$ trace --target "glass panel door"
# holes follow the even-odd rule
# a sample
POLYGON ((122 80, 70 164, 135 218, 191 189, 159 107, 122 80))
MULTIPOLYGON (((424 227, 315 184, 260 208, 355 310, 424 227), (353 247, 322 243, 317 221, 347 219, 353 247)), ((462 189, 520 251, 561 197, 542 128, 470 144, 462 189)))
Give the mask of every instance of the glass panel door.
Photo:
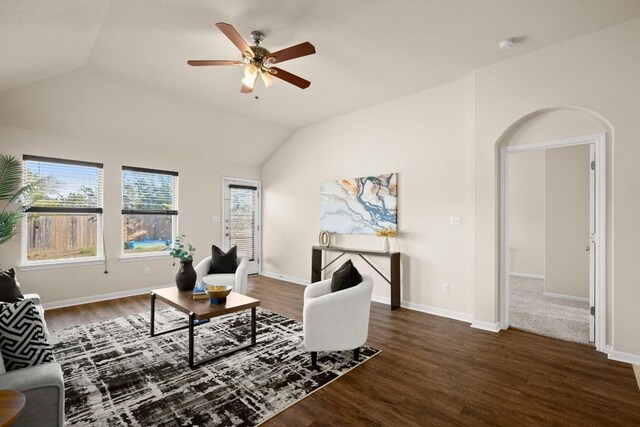
POLYGON ((260 210, 259 196, 260 190, 259 181, 239 180, 224 178, 224 209, 223 232, 223 243, 225 251, 234 246, 238 246, 238 255, 249 258, 249 274, 259 273, 260 251, 260 210))

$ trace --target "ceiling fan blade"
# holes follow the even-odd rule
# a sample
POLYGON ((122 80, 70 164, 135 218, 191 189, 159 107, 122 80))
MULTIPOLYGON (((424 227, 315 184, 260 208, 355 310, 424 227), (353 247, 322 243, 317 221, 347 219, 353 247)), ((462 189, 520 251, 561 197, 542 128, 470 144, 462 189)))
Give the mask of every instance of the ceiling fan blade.
POLYGON ((305 42, 300 44, 286 48, 268 55, 267 60, 273 63, 280 63, 289 60, 309 55, 316 53, 315 47, 309 42, 305 42))
POLYGON ((270 72, 273 76, 283 80, 298 87, 302 89, 306 89, 310 86, 311 82, 302 78, 298 76, 283 70, 277 67, 270 67, 270 72), (273 69, 275 73, 271 71, 273 69))
POLYGON ((249 93, 253 92, 253 87, 246 86, 244 83, 241 88, 241 93, 249 93))
POLYGON ((232 25, 223 22, 219 22, 215 24, 245 56, 253 56, 253 52, 250 47, 242 37, 235 29, 232 25))
POLYGON ((243 61, 227 60, 188 60, 187 63, 192 66, 218 66, 239 65, 243 65, 243 61))

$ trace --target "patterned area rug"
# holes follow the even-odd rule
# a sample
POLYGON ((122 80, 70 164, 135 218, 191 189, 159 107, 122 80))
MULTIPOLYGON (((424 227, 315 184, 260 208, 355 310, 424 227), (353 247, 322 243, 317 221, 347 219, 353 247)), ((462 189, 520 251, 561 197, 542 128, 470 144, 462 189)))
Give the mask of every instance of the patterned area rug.
POLYGON ((575 301, 552 297, 544 295, 544 281, 540 279, 534 279, 511 276, 509 280, 509 327, 545 336, 586 345, 594 345, 589 340, 589 302, 575 301))
MULTIPOLYGON (((143 313, 63 330, 50 334, 56 358, 62 365, 65 381, 67 425, 152 426, 251 426, 259 424, 377 354, 379 350, 368 347, 361 348, 360 362, 353 361, 353 351, 319 354, 318 363, 320 368, 317 372, 311 368, 309 354, 304 350, 301 323, 269 311, 258 309, 257 326, 257 345, 193 369, 187 366, 187 330, 149 338, 149 313, 143 313)), ((250 312, 246 311, 216 319, 195 329, 196 360, 248 341, 250 336, 250 312)), ((171 309, 156 311, 156 332, 186 324, 186 315, 171 309)))

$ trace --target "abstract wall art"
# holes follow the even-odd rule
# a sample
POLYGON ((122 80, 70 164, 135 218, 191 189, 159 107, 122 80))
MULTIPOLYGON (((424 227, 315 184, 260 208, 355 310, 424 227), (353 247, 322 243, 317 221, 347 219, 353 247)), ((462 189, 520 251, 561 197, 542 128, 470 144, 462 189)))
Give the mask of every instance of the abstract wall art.
POLYGON ((356 178, 351 178, 325 182, 321 186, 321 230, 339 234, 375 234, 376 230, 387 228, 397 230, 397 173, 390 173, 381 175, 356 178))

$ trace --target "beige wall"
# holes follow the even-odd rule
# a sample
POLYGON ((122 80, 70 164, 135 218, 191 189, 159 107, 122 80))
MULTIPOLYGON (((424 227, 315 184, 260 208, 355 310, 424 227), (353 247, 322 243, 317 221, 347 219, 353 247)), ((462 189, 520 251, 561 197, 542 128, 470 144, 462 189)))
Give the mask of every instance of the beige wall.
POLYGON ((202 155, 220 159, 236 164, 261 166, 293 131, 282 126, 213 106, 205 102, 174 94, 117 77, 89 68, 82 68, 25 86, 19 87, 0 93, 0 124, 15 127, 78 137, 96 141, 95 145, 107 145, 117 142, 128 145, 132 144, 152 150, 160 148, 171 150, 189 150, 195 155, 202 155), (258 142, 246 135, 260 135, 258 142))
POLYGON ((545 150, 545 194, 546 198, 545 209, 545 233, 547 244, 545 254, 545 293, 551 293, 585 298, 589 298, 589 253, 584 250, 589 245, 590 227, 589 223, 590 191, 590 155, 589 146, 581 145, 545 150))
MULTIPOLYGON (((609 258, 607 288, 611 295, 613 317, 609 325, 614 327, 608 339, 615 351, 640 355, 640 312, 636 309, 640 296, 640 265, 637 261, 640 257, 640 224, 637 220, 640 198, 637 188, 640 177, 637 161, 640 157, 640 145, 637 141, 640 130, 640 85, 636 84, 640 71, 640 20, 637 19, 477 70, 475 74, 475 201, 475 317, 486 322, 498 321, 498 223, 498 146, 513 125, 536 112, 561 107, 580 108, 593 117, 603 117, 602 123, 611 123, 608 135, 610 169, 608 200, 608 208, 611 231, 607 245, 609 258)), ((565 137, 566 130, 560 130, 555 138, 565 137)))
MULTIPOLYGON (((179 232, 187 235, 188 240, 193 242, 197 248, 196 261, 210 255, 211 243, 221 244, 221 224, 212 222, 212 215, 221 216, 221 181, 223 175, 259 178, 258 168, 235 166, 203 156, 193 156, 188 152, 160 149, 152 150, 116 143, 105 144, 98 141, 0 126, 0 152, 22 158, 22 154, 28 154, 104 163, 104 221, 106 252, 108 260, 109 274, 104 274, 104 265, 83 266, 18 272, 18 277, 24 292, 38 292, 46 303, 126 291, 156 286, 165 286, 173 283, 177 267, 172 266, 172 258, 123 262, 120 258, 122 245, 121 192, 121 166, 125 165, 179 171, 179 232), (144 275, 144 267, 150 267, 151 275, 144 275)), ((0 266, 6 268, 20 264, 20 237, 18 236, 0 247, 0 266)))
MULTIPOLYGON (((390 172, 398 172, 398 208, 400 237, 391 240, 392 249, 402 251, 402 299, 415 304, 434 307, 471 317, 473 304, 472 270, 473 266, 473 212, 472 79, 466 79, 333 119, 299 130, 264 166, 262 171, 264 195, 264 271, 310 280, 311 247, 318 239, 320 203, 319 189, 322 181, 390 172), (451 226, 448 219, 453 215, 461 216, 461 226, 451 226), (442 283, 450 284, 450 293, 442 293, 442 283)), ((335 244, 347 246, 380 249, 383 242, 375 236, 340 236, 335 244)), ((382 298, 389 297, 388 284, 374 274, 375 295, 382 298)), ((373 260, 383 271, 388 272, 388 263, 382 258, 373 260)), ((357 267, 363 271, 372 271, 361 261, 354 257, 357 267)))
MULTIPOLYGON (((472 314, 478 325, 494 325, 499 319, 499 172, 499 147, 506 145, 546 141, 603 132, 607 134, 607 214, 607 243, 608 342, 617 351, 640 355, 640 313, 636 308, 640 295, 640 242, 640 224, 637 220, 640 198, 638 194, 640 145, 636 143, 640 130, 640 85, 636 84, 640 69, 640 18, 477 70, 471 80, 456 82, 305 128, 297 132, 262 168, 265 185, 265 267, 273 272, 306 278, 309 274, 309 246, 316 242, 318 229, 318 186, 323 180, 364 174, 399 171, 399 227, 408 233, 393 243, 407 254, 404 260, 403 298, 408 301, 472 314), (462 281, 463 295, 446 296, 440 293, 440 283, 457 274, 462 281), (463 227, 449 229, 446 220, 456 212, 463 212, 463 227), (473 100, 473 108, 450 108, 456 100, 473 100), (475 249, 454 253, 471 242, 475 249), (467 278, 465 267, 473 266, 473 278, 467 278), (470 170, 474 179, 467 185, 467 174, 470 170), (469 155, 474 159, 473 165, 465 163, 469 155), (447 93, 457 87, 455 98, 447 93), (471 138, 473 146, 466 144, 464 138, 471 138), (419 190, 411 188, 419 182, 419 190)), ((339 242, 378 248, 379 242, 351 236, 339 242)), ((380 284, 375 292, 382 295, 380 284)))
POLYGON ((539 276, 545 276, 545 153, 541 150, 536 151, 518 152, 509 155, 509 192, 508 196, 509 204, 509 272, 513 274, 523 274, 539 276))
MULTIPOLYGON (((221 243, 221 224, 212 222, 212 216, 221 216, 221 176, 229 176, 258 179, 261 171, 256 165, 261 163, 290 132, 286 129, 204 104, 87 69, 81 69, 0 94, 0 153, 12 154, 19 158, 24 154, 29 154, 104 163, 104 225, 109 274, 104 274, 104 266, 98 265, 19 272, 19 279, 25 291, 39 293, 46 303, 166 285, 173 282, 176 269, 170 259, 121 262, 121 166, 125 165, 179 171, 179 231, 197 246, 196 261, 209 255, 211 243, 221 243), (264 131, 260 146, 249 143, 239 129, 250 133, 264 131), (152 274, 144 275, 144 267, 149 267, 152 274)), ((0 267, 11 267, 20 263, 20 237, 0 247, 0 267)))
MULTIPOLYGON (((176 269, 171 259, 153 260, 121 261, 121 166, 125 165, 179 171, 179 231, 197 246, 196 262, 209 255, 211 243, 221 244, 221 223, 212 223, 212 216, 221 216, 221 188, 222 176, 259 179, 259 166, 290 133, 288 129, 259 120, 213 107, 205 103, 176 95, 87 68, 83 68, 0 94, 0 153, 12 154, 20 158, 26 154, 99 162, 104 163, 104 225, 109 274, 105 275, 103 265, 18 272, 24 291, 39 293, 46 303, 166 285, 173 283, 176 269), (259 132, 261 137, 259 146, 245 136, 259 132), (151 268, 151 274, 144 275, 145 266, 151 268)), ((20 242, 18 238, 0 247, 0 267, 10 267, 20 263, 20 242)))

